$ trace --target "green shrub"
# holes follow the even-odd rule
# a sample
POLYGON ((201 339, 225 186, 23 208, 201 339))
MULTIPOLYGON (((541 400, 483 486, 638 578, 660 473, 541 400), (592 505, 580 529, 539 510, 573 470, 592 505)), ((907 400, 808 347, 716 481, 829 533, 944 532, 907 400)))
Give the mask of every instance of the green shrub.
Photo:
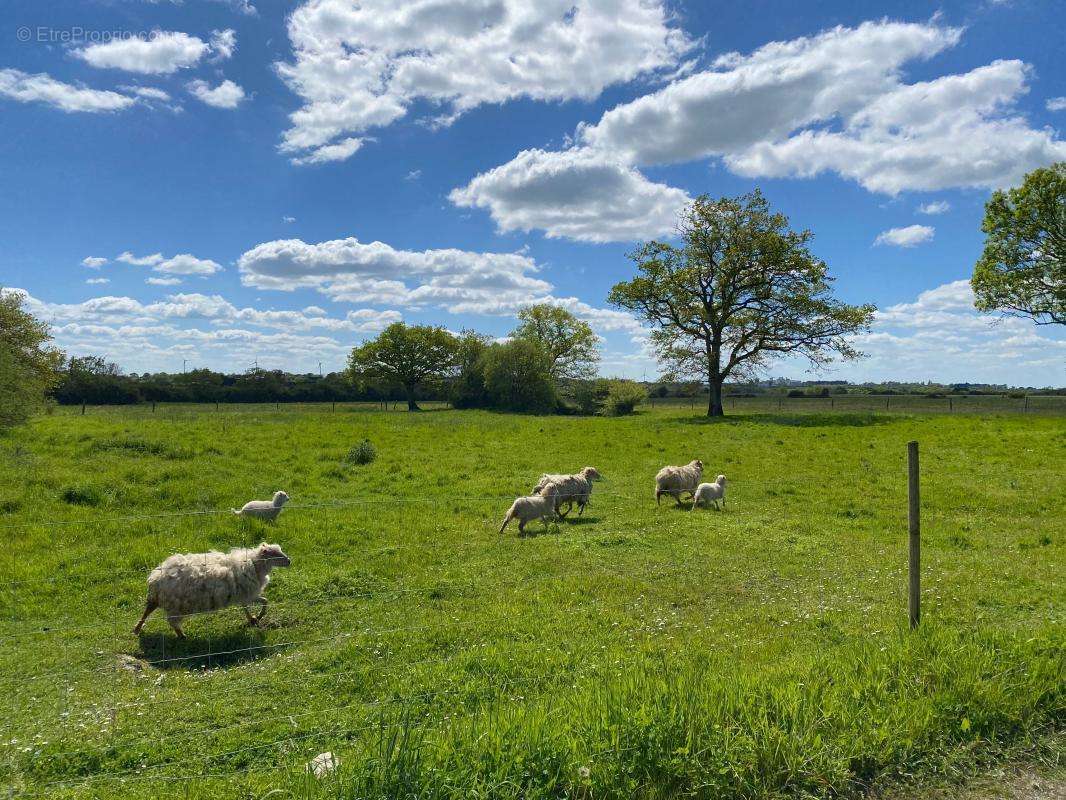
POLYGON ((350 449, 344 461, 349 464, 362 465, 368 464, 375 460, 376 456, 376 449, 372 443, 367 439, 363 439, 360 443, 350 449))
POLYGON ((587 415, 593 415, 601 413, 610 391, 611 385, 607 379, 600 378, 598 379, 578 382, 572 390, 571 395, 580 413, 587 415))
POLYGON ((646 393, 643 387, 631 380, 616 379, 609 382, 609 389, 600 414, 607 416, 621 416, 632 414, 637 406, 646 400, 646 393))
POLYGON ((487 395, 490 406, 499 410, 547 413, 555 410, 559 404, 554 382, 551 377, 549 361, 544 353, 537 345, 525 340, 517 339, 505 343, 492 345, 485 352, 480 361, 487 395))

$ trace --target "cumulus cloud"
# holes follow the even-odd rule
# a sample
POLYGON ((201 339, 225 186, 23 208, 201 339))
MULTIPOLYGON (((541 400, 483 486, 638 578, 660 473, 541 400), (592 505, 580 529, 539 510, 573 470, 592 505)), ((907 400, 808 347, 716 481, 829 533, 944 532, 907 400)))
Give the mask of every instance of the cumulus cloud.
POLYGON ((452 191, 448 198, 457 206, 486 208, 501 231, 542 229, 550 238, 561 237, 596 242, 650 238, 672 231, 676 226, 678 211, 692 199, 682 190, 650 181, 636 170, 602 152, 584 149, 555 152, 525 150, 508 163, 475 177, 467 186, 452 191))
POLYGON ((152 101, 167 102, 171 101, 171 96, 164 90, 154 87, 149 87, 134 85, 124 85, 119 88, 136 96, 144 100, 152 101))
POLYGON ((166 259, 160 252, 144 256, 135 256, 131 251, 125 251, 116 257, 117 261, 136 266, 151 266, 154 272, 176 275, 186 275, 209 276, 222 270, 221 264, 209 259, 201 259, 190 254, 179 254, 166 259))
POLYGON ((887 245, 905 248, 909 248, 932 240, 935 232, 933 227, 915 224, 909 226, 889 229, 880 233, 875 240, 874 245, 887 245))
POLYGON ((1066 96, 1051 98, 1046 101, 1046 107, 1048 111, 1055 112, 1066 110, 1066 96))
POLYGON ((692 44, 684 33, 675 26, 663 0, 548 0, 532 3, 515 0, 458 0, 448 3, 426 0, 398 3, 387 0, 308 0, 289 16, 288 33, 293 49, 293 61, 276 64, 280 76, 305 104, 290 117, 292 125, 284 135, 281 149, 290 152, 319 148, 341 138, 390 124, 405 116, 414 102, 425 101, 438 110, 433 122, 441 125, 480 105, 525 97, 537 100, 593 99, 606 87, 676 66, 692 44))
POLYGON ((946 201, 936 201, 920 205, 917 209, 918 213, 929 215, 939 215, 948 212, 952 206, 946 201))
POLYGON ((189 82, 186 87, 190 94, 209 106, 226 109, 232 109, 237 107, 245 97, 244 89, 229 79, 222 81, 218 86, 212 87, 206 81, 196 80, 189 82))
POLYGON ((83 259, 81 263, 84 266, 91 269, 98 269, 108 263, 108 259, 103 257, 98 257, 88 256, 83 259))
POLYGON ((595 240, 642 238, 642 230, 627 232, 613 221, 624 217, 632 196, 587 188, 569 208, 583 223, 570 233, 539 217, 540 195, 565 196, 565 187, 578 184, 590 164, 612 163, 643 189, 635 194, 639 203, 651 189, 660 197, 679 190, 645 180, 637 170, 644 167, 719 157, 732 172, 749 177, 812 177, 829 171, 881 194, 964 187, 988 188, 1012 184, 1033 168, 1066 158, 1066 145, 1051 129, 1034 129, 1014 105, 1028 91, 1029 67, 1019 60, 998 61, 963 73, 910 84, 902 82, 902 68, 911 61, 929 59, 960 41, 962 30, 937 24, 881 21, 828 30, 813 36, 765 45, 748 54, 730 53, 717 58, 709 69, 684 76, 656 91, 605 112, 597 123, 579 125, 572 148, 562 152, 522 151, 514 160, 479 176, 452 194, 453 201, 487 207, 502 228, 530 225, 560 235, 595 240), (528 201, 506 189, 530 169, 531 152, 536 152, 536 191, 528 201), (605 232, 598 238, 589 234, 599 220, 605 232))
POLYGON ((86 112, 95 113, 121 110, 136 104, 134 98, 116 92, 92 89, 59 81, 44 73, 29 74, 16 69, 0 69, 0 95, 23 103, 40 102, 67 112, 86 112))
POLYGON ((346 160, 362 147, 364 139, 351 137, 339 141, 333 144, 325 145, 314 149, 307 155, 290 159, 292 163, 298 165, 319 164, 346 160))
POLYGON ((123 38, 90 45, 74 51, 74 55, 94 67, 116 69, 143 74, 169 74, 194 66, 207 55, 212 53, 221 58, 228 58, 235 46, 235 36, 233 30, 213 31, 209 42, 183 32, 154 30, 149 36, 123 38))

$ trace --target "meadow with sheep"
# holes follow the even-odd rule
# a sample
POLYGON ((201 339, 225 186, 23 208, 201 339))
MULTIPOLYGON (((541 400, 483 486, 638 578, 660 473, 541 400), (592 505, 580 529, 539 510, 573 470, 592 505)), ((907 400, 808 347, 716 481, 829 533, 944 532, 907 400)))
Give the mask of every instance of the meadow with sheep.
POLYGON ((1063 547, 1066 530, 1066 428, 1060 418, 1018 415, 741 413, 712 420, 686 408, 649 409, 625 418, 514 415, 441 409, 410 414, 326 407, 193 407, 62 409, 0 436, 0 784, 18 793, 68 798, 237 797, 723 798, 864 796, 872 787, 951 780, 994 762, 1060 763, 1063 743, 1063 547), (270 579, 187 611, 180 640, 160 610, 132 632, 145 607, 150 572, 171 555, 249 548, 239 560, 271 559, 270 579), (906 441, 922 446, 923 622, 913 633, 906 625, 906 441), (515 499, 540 488, 543 475, 591 477, 571 508, 549 491, 545 505, 566 515, 499 528, 515 499), (251 625, 242 610, 261 589, 270 611, 251 625), (250 500, 263 500, 259 515, 234 516, 250 500), (701 505, 692 512, 691 494, 701 484, 701 505), (698 459, 700 475, 682 472, 698 459))

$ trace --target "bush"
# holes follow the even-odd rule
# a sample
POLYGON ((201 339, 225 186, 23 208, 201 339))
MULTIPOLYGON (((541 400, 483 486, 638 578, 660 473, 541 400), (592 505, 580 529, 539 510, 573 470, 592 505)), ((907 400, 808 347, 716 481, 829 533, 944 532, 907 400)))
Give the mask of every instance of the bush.
POLYGON ((375 460, 376 456, 376 450, 372 443, 367 439, 363 439, 360 443, 350 449, 347 454, 345 460, 347 464, 363 465, 368 464, 375 460))
POLYGON ((601 412, 605 416, 621 416, 633 413, 636 407, 646 399, 646 393, 643 387, 632 380, 610 380, 609 390, 601 412))
POLYGON ((572 397, 577 406, 580 413, 587 415, 593 415, 601 413, 610 392, 611 386, 610 381, 600 378, 594 380, 582 381, 576 384, 572 392, 572 397))
POLYGON ((806 393, 801 389, 793 389, 788 391, 787 397, 792 398, 801 398, 806 396, 806 393))

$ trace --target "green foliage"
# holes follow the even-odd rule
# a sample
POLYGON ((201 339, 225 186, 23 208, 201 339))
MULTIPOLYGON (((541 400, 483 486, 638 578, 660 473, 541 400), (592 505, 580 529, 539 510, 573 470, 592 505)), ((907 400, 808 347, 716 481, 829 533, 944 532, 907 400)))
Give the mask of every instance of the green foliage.
POLYGON ((441 327, 425 326, 408 326, 400 321, 389 326, 376 338, 353 350, 349 358, 349 373, 353 380, 370 381, 399 384, 405 389, 409 410, 417 410, 416 394, 419 388, 434 380, 441 380, 454 374, 459 353, 459 343, 456 337, 441 327))
POLYGON ((482 360, 492 341, 490 337, 465 329, 459 337, 458 354, 458 374, 453 382, 451 398, 453 406, 457 408, 483 408, 489 405, 482 360))
POLYGON ((123 377, 117 365, 97 356, 70 357, 63 372, 62 379, 55 390, 55 397, 61 403, 70 404, 77 403, 122 405, 138 402, 141 398, 134 384, 123 377))
POLYGON ((555 385, 551 377, 549 356, 533 342, 522 339, 514 339, 505 343, 494 344, 486 349, 480 361, 489 407, 501 410, 549 413, 555 410, 559 403, 555 385))
POLYGON ((182 798, 502 798, 506 800, 860 798, 897 774, 914 781, 949 778, 1014 757, 1062 760, 1065 592, 1062 581, 1066 490, 1062 419, 999 412, 947 415, 777 412, 775 396, 762 413, 738 413, 726 424, 665 406, 617 419, 456 411, 416 415, 329 408, 185 407, 154 414, 142 407, 60 409, 0 438, 0 513, 5 532, 0 599, 0 785, 32 796, 145 800, 176 792, 182 798), (128 633, 143 607, 147 570, 168 555, 258 543, 263 534, 284 546, 293 566, 273 573, 263 629, 247 629, 239 608, 189 619, 180 643, 157 612, 140 639, 128 633), (584 516, 543 536, 496 535, 509 501, 547 471, 571 471, 592 463, 606 476, 584 516), (726 511, 709 516, 656 506, 648 490, 659 466, 695 457, 735 479, 726 511), (905 441, 922 441, 923 625, 915 634, 905 630, 905 441), (242 525, 228 513, 173 514, 223 510, 282 487, 295 499, 268 532, 242 525), (375 467, 328 475, 363 434, 379 449, 375 467), (327 749, 341 759, 334 779, 308 778, 305 763, 327 749), (136 674, 115 666, 120 657, 171 661, 136 674), (66 488, 94 495, 98 506, 69 503, 66 488), (196 459, 158 456, 182 449, 196 459))
POLYGON ((528 340, 538 346, 547 355, 551 377, 556 381, 563 379, 591 379, 595 374, 599 358, 598 339, 590 326, 567 310, 555 305, 545 303, 527 306, 519 310, 518 317, 521 323, 511 334, 512 338, 528 340))
POLYGON ((605 416, 622 416, 633 413, 637 406, 647 399, 647 394, 643 387, 634 381, 619 379, 598 379, 593 381, 582 382, 573 389, 572 396, 582 414, 599 414, 605 416))
POLYGON ((367 439, 363 439, 360 443, 350 449, 347 454, 345 460, 347 464, 365 465, 374 461, 377 455, 376 447, 367 439))
POLYGON ((610 391, 610 381, 604 377, 591 380, 578 382, 573 385, 570 392, 570 396, 576 404, 580 413, 586 415, 592 415, 600 413, 610 391))
POLYGON ((1025 176, 1022 186, 994 192, 986 205, 982 229, 986 236, 984 250, 974 269, 971 281, 978 308, 985 311, 999 311, 1030 318, 1041 324, 1053 323, 1066 324, 1066 162, 1060 162, 1049 167, 1038 169, 1025 176))
POLYGON ((49 345, 51 338, 47 326, 23 309, 24 295, 0 289, 0 429, 9 428, 22 423, 45 405, 47 393, 57 381, 63 357, 59 351, 49 345))
POLYGON ((869 328, 875 310, 871 305, 851 306, 833 298, 827 265, 809 251, 810 231, 792 232, 784 215, 772 212, 759 190, 740 197, 714 200, 702 195, 683 213, 680 225, 682 247, 656 241, 645 243, 630 255, 640 273, 635 279, 614 285, 608 302, 630 311, 653 326, 652 341, 669 380, 682 377, 707 378, 711 389, 708 415, 722 415, 721 391, 724 381, 731 376, 749 376, 776 356, 801 356, 818 366, 837 356, 849 360, 862 355, 850 344, 850 337, 869 328))

